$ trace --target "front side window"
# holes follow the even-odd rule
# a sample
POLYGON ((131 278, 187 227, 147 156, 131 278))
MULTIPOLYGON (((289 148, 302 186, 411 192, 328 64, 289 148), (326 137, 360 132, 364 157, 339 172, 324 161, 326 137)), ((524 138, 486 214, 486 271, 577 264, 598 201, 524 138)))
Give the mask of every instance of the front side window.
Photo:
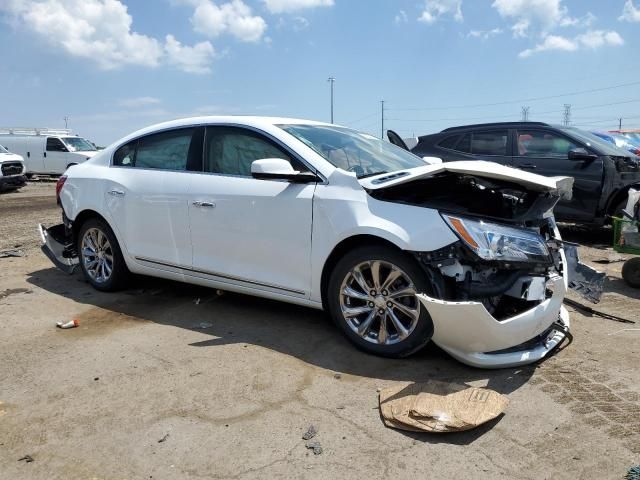
POLYGON ((307 169, 274 143, 265 137, 253 131, 235 127, 208 127, 206 133, 204 168, 205 172, 229 175, 251 176, 251 165, 253 161, 262 159, 273 158, 285 159, 291 163, 294 170, 302 171, 307 169))
POLYGON ((68 150, 59 138, 52 137, 48 137, 46 143, 46 151, 53 152, 67 152, 68 150))
POLYGON ((442 148, 450 149, 454 149, 454 148, 460 137, 459 135, 453 135, 455 136, 450 136, 444 139, 438 143, 438 146, 442 148))
POLYGON ((517 133, 517 139, 518 155, 524 157, 545 157, 566 159, 570 150, 577 148, 577 145, 573 143, 565 137, 548 131, 538 130, 519 130, 517 133))
POLYGON ((355 172, 358 178, 428 165, 424 160, 409 152, 392 144, 381 140, 371 135, 346 128, 329 125, 306 125, 278 125, 285 131, 315 151, 326 160, 333 165, 344 170, 355 172))
POLYGON ((65 137, 62 139, 67 148, 71 151, 96 151, 96 147, 85 139, 80 137, 65 137))

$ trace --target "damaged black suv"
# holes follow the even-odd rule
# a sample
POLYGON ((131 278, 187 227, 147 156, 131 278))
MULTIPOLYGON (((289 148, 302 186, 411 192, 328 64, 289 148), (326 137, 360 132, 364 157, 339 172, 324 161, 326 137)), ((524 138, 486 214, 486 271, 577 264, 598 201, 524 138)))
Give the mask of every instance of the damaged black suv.
MULTIPOLYGON (((506 122, 463 126, 448 128, 439 133, 419 137, 418 142, 411 150, 415 155, 441 158, 443 162, 469 160, 482 160, 495 162, 546 176, 571 176, 575 179, 572 200, 561 200, 553 211, 557 220, 577 223, 602 225, 610 215, 616 215, 625 207, 628 189, 640 186, 640 158, 610 144, 590 133, 573 127, 560 127, 538 122, 506 122)), ((389 131, 389 140, 407 148, 398 136, 389 131)))

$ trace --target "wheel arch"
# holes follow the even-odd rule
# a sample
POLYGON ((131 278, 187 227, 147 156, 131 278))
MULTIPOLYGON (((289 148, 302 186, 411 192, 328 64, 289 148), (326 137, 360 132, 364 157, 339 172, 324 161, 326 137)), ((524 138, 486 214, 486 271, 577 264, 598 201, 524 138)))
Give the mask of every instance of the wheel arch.
MULTIPOLYGON (((118 238, 115 231, 106 218, 100 214, 96 211, 91 209, 85 209, 78 213, 75 218, 72 222, 72 233, 74 245, 77 242, 80 229, 83 224, 89 219, 96 218, 106 223, 118 238)), ((119 238, 117 242, 121 243, 119 238)))
POLYGON ((374 245, 386 246, 399 251, 404 251, 401 247, 391 241, 375 235, 367 234, 357 234, 344 239, 335 246, 327 258, 324 264, 321 275, 320 283, 320 287, 323 309, 327 312, 327 290, 330 276, 338 261, 348 252, 360 247, 374 245))
POLYGON ((610 199, 607 203, 606 212, 609 215, 613 215, 616 213, 615 210, 620 203, 624 201, 627 196, 629 191, 631 188, 640 189, 640 183, 634 183, 621 188, 611 195, 610 199))

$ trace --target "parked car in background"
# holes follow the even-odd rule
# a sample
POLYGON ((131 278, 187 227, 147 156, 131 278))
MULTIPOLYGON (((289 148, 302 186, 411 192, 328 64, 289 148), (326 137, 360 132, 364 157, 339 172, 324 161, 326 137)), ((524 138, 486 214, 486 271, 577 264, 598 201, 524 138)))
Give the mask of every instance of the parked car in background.
POLYGON ((335 125, 295 119, 252 117, 201 117, 158 124, 125 137, 60 178, 57 187, 64 223, 48 228, 40 225, 44 252, 58 266, 69 272, 78 264, 88 282, 98 290, 111 291, 124 287, 132 272, 234 291, 327 310, 350 341, 367 352, 397 358, 416 352, 431 340, 459 360, 474 366, 495 367, 532 363, 548 355, 565 337, 569 327, 568 314, 561 302, 569 285, 565 248, 550 212, 560 196, 570 194, 573 179, 566 177, 549 178, 487 162, 459 162, 429 165, 419 157, 370 135, 335 125))
POLYGON ((592 131, 591 133, 604 140, 637 156, 640 155, 640 143, 635 141, 630 138, 618 133, 592 131))
POLYGON ((26 174, 29 178, 33 174, 56 175, 62 175, 69 166, 79 164, 87 160, 97 153, 96 148, 88 141, 81 137, 72 134, 70 130, 58 130, 42 128, 0 128, 0 143, 12 151, 22 156, 26 167, 26 174))
POLYGON ((23 159, 21 156, 11 152, 2 145, 0 145, 0 191, 15 189, 19 188, 25 185, 26 181, 25 170, 23 159))
POLYGON ((575 179, 572 200, 560 200, 554 211, 556 218, 561 221, 600 225, 606 222, 609 215, 618 214, 624 206, 629 188, 640 186, 640 158, 607 142, 588 132, 572 127, 555 126, 538 122, 506 122, 463 126, 448 128, 439 133, 419 137, 418 144, 410 151, 420 156, 439 157, 445 162, 465 160, 486 160, 551 177, 568 175, 575 179))
POLYGON ((640 129, 626 129, 624 130, 613 130, 609 132, 612 133, 617 133, 623 135, 628 138, 636 142, 636 143, 640 143, 640 129))

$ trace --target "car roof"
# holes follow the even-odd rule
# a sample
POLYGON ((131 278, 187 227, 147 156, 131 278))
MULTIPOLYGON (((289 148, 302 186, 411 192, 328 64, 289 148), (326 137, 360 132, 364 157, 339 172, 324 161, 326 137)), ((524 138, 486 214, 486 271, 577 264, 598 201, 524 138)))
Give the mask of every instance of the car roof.
POLYGON ((547 127, 551 125, 541 122, 496 122, 494 123, 472 124, 468 125, 451 127, 445 129, 441 131, 441 133, 450 132, 454 132, 458 130, 473 129, 477 128, 494 127, 503 127, 526 126, 543 126, 547 127))
POLYGON ((257 116, 243 115, 222 115, 218 116, 204 116, 181 118, 152 125, 136 131, 117 141, 116 144, 122 144, 141 136, 159 131, 175 128, 199 125, 216 124, 223 124, 238 126, 247 126, 262 129, 282 124, 313 125, 319 125, 330 126, 332 124, 310 120, 282 117, 257 116))

